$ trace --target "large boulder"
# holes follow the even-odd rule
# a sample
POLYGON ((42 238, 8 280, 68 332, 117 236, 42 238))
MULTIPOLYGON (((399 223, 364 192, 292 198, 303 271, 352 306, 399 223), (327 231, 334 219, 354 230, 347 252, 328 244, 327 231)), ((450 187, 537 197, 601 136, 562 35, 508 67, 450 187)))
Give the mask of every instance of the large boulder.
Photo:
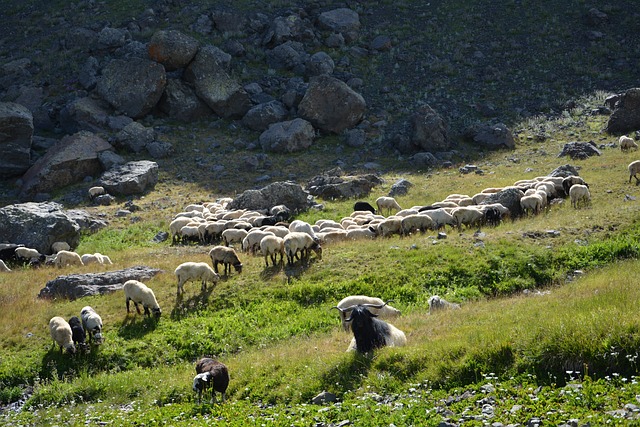
POLYGON ((93 132, 101 132, 108 128, 109 118, 112 113, 109 104, 102 100, 89 97, 77 98, 71 101, 61 109, 59 116, 60 125, 66 133, 72 134, 82 130, 93 132))
POLYGON ((171 118, 185 122, 189 122, 207 117, 213 115, 213 112, 203 100, 198 97, 193 89, 187 84, 181 80, 175 79, 169 79, 163 95, 158 105, 161 111, 166 114, 171 118))
POLYGON ((321 29, 335 33, 341 33, 347 42, 352 41, 357 37, 357 32, 360 28, 359 14, 353 10, 346 8, 339 8, 333 10, 327 11, 320 14, 318 18, 318 25, 321 29))
POLYGON ((372 188, 383 183, 383 179, 373 174, 369 174, 356 176, 343 176, 340 170, 334 170, 327 173, 312 178, 307 184, 306 189, 311 195, 321 197, 326 200, 340 199, 359 198, 364 197, 370 194, 372 188))
POLYGON ((133 122, 125 126, 120 132, 116 133, 115 144, 118 147, 122 147, 135 153, 141 153, 149 144, 155 140, 155 132, 152 128, 148 128, 137 122, 133 122))
POLYGON ((236 80, 228 74, 225 65, 220 63, 219 56, 220 50, 212 46, 203 46, 199 50, 194 59, 185 70, 184 79, 194 86, 196 94, 218 115, 227 118, 242 118, 251 107, 250 96, 236 80))
POLYGON ((492 125, 481 125, 476 128, 473 137, 473 142, 480 147, 490 149, 498 149, 502 148, 515 149, 515 141, 512 132, 503 123, 492 125))
POLYGON ((97 85, 97 90, 101 97, 111 104, 112 106, 126 115, 135 119, 140 118, 149 113, 158 102, 164 91, 166 84, 166 73, 164 67, 156 62, 140 58, 131 58, 126 60, 114 59, 103 70, 97 85))
POLYGON ((290 182, 275 182, 259 190, 247 190, 235 198, 227 207, 231 209, 270 210, 273 206, 284 205, 293 213, 305 211, 313 205, 313 200, 309 193, 307 192, 298 184, 290 182))
POLYGON ((24 173, 30 167, 30 153, 32 141, 33 129, 34 131, 32 113, 25 107, 16 103, 10 103, 0 102, 0 178, 4 178, 18 176, 24 173))
POLYGON ((272 124, 285 120, 288 116, 288 112, 285 106, 279 101, 274 100, 268 102, 259 104, 251 108, 245 115, 242 120, 243 124, 250 129, 258 131, 264 131, 272 124))
POLYGON ((561 152, 557 157, 569 156, 572 160, 578 159, 583 160, 595 155, 600 156, 601 154, 600 150, 596 147, 594 143, 590 142, 570 142, 565 144, 561 152))
POLYGON ((148 49, 149 57, 153 60, 163 64, 166 70, 170 71, 186 67, 196 54, 200 43, 195 39, 176 30, 161 31, 155 32, 148 44, 148 49))
POLYGON ((144 160, 129 162, 120 166, 116 166, 104 173, 101 177, 98 185, 104 187, 108 194, 123 196, 145 193, 144 192, 154 188, 158 178, 158 163, 144 160))
POLYGON ((302 73, 305 68, 305 63, 309 60, 310 56, 306 53, 303 43, 292 41, 287 41, 266 52, 266 56, 269 67, 276 69, 294 70, 294 72, 302 73))
POLYGON ((63 209, 62 205, 53 202, 41 203, 28 203, 10 205, 0 208, 0 235, 3 241, 19 244, 38 250, 42 254, 51 254, 51 246, 54 242, 61 241, 67 242, 72 249, 78 246, 80 239, 80 227, 63 209))
POLYGON ((559 166, 551 172, 548 176, 553 177, 561 177, 565 178, 569 176, 579 176, 579 174, 577 170, 574 166, 567 164, 559 166))
POLYGON ((266 151, 279 152, 283 153, 299 151, 310 146, 315 138, 315 131, 312 125, 304 119, 297 118, 293 120, 273 124, 259 136, 259 141, 262 147, 266 151))
POLYGON ((363 97, 352 89, 344 82, 328 75, 322 75, 311 78, 308 89, 298 107, 299 116, 309 121, 315 127, 323 131, 338 134, 358 124, 362 120, 366 107, 366 103, 363 97))
POLYGON ((47 282, 45 286, 38 294, 38 298, 49 299, 53 299, 62 298, 72 300, 88 296, 93 296, 111 293, 122 289, 125 282, 129 280, 148 281, 162 270, 144 266, 136 266, 125 269, 101 273, 76 274, 61 276, 47 282))
POLYGON ((513 187, 508 187, 487 197, 480 205, 499 203, 508 208, 512 218, 517 218, 523 215, 520 203, 520 199, 524 196, 523 192, 517 188, 513 187))
POLYGON ((618 95, 615 99, 614 110, 610 117, 606 127, 606 131, 611 134, 624 134, 633 131, 640 130, 640 88, 632 88, 623 93, 618 95))
POLYGON ((98 176, 102 171, 102 166, 98 158, 100 152, 114 149, 109 143, 91 132, 82 131, 72 135, 65 136, 30 168, 22 178, 21 199, 28 200, 38 193, 47 193, 65 186, 82 181, 88 176, 98 176))
POLYGON ((446 123, 439 114, 428 105, 424 105, 417 109, 410 118, 411 132, 410 142, 412 147, 409 151, 419 151, 434 152, 445 151, 450 147, 450 143, 446 123))

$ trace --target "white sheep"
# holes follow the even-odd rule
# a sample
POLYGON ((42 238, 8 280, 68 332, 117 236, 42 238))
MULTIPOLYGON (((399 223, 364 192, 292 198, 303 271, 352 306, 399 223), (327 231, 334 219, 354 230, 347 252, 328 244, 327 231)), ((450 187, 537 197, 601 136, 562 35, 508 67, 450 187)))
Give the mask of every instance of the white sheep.
POLYGON ((401 311, 389 305, 385 305, 385 303, 382 299, 375 297, 371 297, 363 295, 353 295, 343 298, 337 305, 338 309, 340 307, 339 314, 343 330, 348 332, 350 329, 350 323, 344 320, 349 317, 351 310, 346 310, 350 307, 360 304, 371 304, 379 306, 382 305, 382 308, 369 307, 369 311, 374 314, 384 318, 395 317, 401 315, 401 311))
POLYGON ((295 260, 296 259, 300 260, 308 257, 311 250, 315 251, 317 258, 322 259, 322 249, 318 242, 311 237, 308 233, 302 232, 290 232, 284 239, 284 243, 285 253, 288 259, 288 263, 292 265, 295 260))
POLYGON ((57 344, 60 348, 60 353, 64 349, 67 353, 74 354, 76 351, 72 336, 72 329, 68 322, 62 317, 57 316, 50 319, 49 326, 50 335, 54 341, 54 345, 57 344))
POLYGON ((223 231, 226 229, 226 221, 218 220, 219 221, 208 222, 200 225, 199 228, 200 235, 200 239, 202 243, 207 244, 220 239, 223 231))
POLYGON ((111 265, 113 264, 111 260, 108 256, 97 253, 92 254, 84 254, 80 257, 84 265, 89 265, 93 263, 104 265, 111 265))
POLYGON ((14 253, 18 260, 21 260, 27 262, 31 260, 40 260, 44 261, 44 256, 42 255, 35 249, 23 247, 16 248, 14 253))
POLYGON ((0 272, 9 272, 11 271, 7 266, 4 261, 0 259, 0 272))
POLYGON ((311 236, 314 240, 319 241, 312 226, 308 223, 304 221, 300 220, 295 220, 290 223, 289 228, 289 232, 302 232, 307 234, 311 236))
POLYGON ((200 224, 198 223, 189 223, 181 228, 179 234, 180 232, 181 244, 188 244, 191 242, 198 243, 200 240, 200 232, 199 228, 200 224))
POLYGON ((424 232, 428 229, 434 229, 435 225, 434 221, 427 215, 414 214, 404 217, 401 221, 401 232, 404 237, 416 231, 424 232))
POLYGON ((452 227, 452 228, 457 226, 456 221, 452 214, 444 208, 438 208, 438 209, 423 211, 418 215, 425 215, 429 217, 433 220, 435 229, 438 230, 448 225, 452 227))
POLYGON ((346 240, 356 240, 369 239, 373 239, 377 236, 376 232, 374 228, 370 226, 361 226, 359 227, 351 228, 346 231, 346 237, 345 235, 346 240))
POLYGON ((64 250, 68 251, 71 249, 69 244, 67 242, 61 241, 56 241, 58 242, 54 242, 51 246, 51 249, 54 254, 62 250, 64 250))
POLYGON ((260 241, 265 237, 274 235, 273 233, 260 230, 261 229, 253 229, 246 235, 242 242, 242 250, 249 253, 253 254, 257 251, 260 246, 260 241))
POLYGON ((467 227, 479 227, 484 219, 484 213, 480 208, 469 206, 464 207, 459 207, 452 210, 451 213, 454 219, 459 230, 461 230, 463 224, 467 227))
POLYGON ((328 231, 324 232, 317 233, 317 237, 319 238, 321 244, 330 244, 338 242, 347 241, 347 230, 333 229, 328 231))
POLYGON ((231 272, 231 265, 240 274, 242 270, 242 265, 235 250, 225 246, 216 246, 210 250, 208 255, 211 259, 214 271, 218 274, 218 265, 223 263, 224 274, 228 276, 231 272))
POLYGON ((260 250, 264 257, 265 260, 265 264, 268 268, 268 257, 270 257, 274 266, 276 265, 277 255, 280 255, 280 263, 282 263, 284 258, 285 251, 284 246, 284 239, 280 237, 273 235, 268 235, 263 238, 260 242, 260 250))
POLYGON ((638 146, 636 142, 631 138, 627 136, 624 135, 619 138, 619 144, 621 148, 621 151, 627 151, 631 149, 638 149, 638 146))
POLYGON ((522 210, 525 215, 534 214, 534 215, 539 213, 543 206, 543 199, 539 194, 535 193, 535 194, 526 195, 520 199, 520 205, 522 210))
POLYGON ((206 283, 211 282, 214 286, 220 280, 220 276, 206 263, 202 262, 186 262, 179 265, 174 272, 178 280, 177 287, 177 294, 180 295, 183 293, 183 286, 187 281, 194 280, 201 280, 202 282, 201 290, 206 292, 206 283))
POLYGON ((247 236, 248 232, 243 229, 230 228, 223 231, 221 235, 223 242, 225 246, 229 246, 234 243, 242 244, 243 239, 247 236))
POLYGON ((102 333, 103 323, 101 318, 95 310, 90 306, 86 306, 81 309, 81 315, 82 325, 88 336, 90 340, 95 340, 95 344, 101 344, 104 340, 102 333))
POLYGON ((172 238, 172 244, 177 244, 181 236, 180 231, 183 227, 189 224, 193 220, 189 217, 182 216, 172 220, 169 226, 169 230, 172 238))
POLYGON ((83 266, 84 264, 79 254, 75 252, 69 251, 63 251, 58 252, 55 257, 54 264, 60 268, 67 265, 72 265, 83 266))
POLYGON ((432 295, 428 300, 429 310, 429 314, 433 314, 435 311, 447 309, 460 309, 460 305, 456 303, 452 303, 442 298, 437 295, 432 295))
POLYGON ((637 186, 640 181, 637 176, 638 173, 640 173, 640 160, 636 160, 628 165, 628 169, 630 174, 629 183, 631 183, 631 179, 633 176, 636 180, 636 184, 637 186))
POLYGON ((100 186, 96 186, 89 188, 88 193, 90 199, 93 199, 101 195, 105 195, 106 191, 104 187, 100 186))
POLYGON ((591 196, 588 187, 580 184, 576 184, 571 187, 569 193, 571 201, 572 206, 577 209, 581 205, 586 206, 590 204, 591 196))
POLYGON ((377 210, 378 214, 383 215, 383 210, 386 210, 387 216, 389 216, 392 210, 400 211, 402 209, 395 199, 392 197, 382 196, 378 198, 377 197, 376 202, 377 210))
POLYGON ((376 232, 379 236, 386 237, 396 234, 400 234, 402 229, 402 218, 398 217, 392 217, 387 217, 387 219, 378 224, 376 232))
POLYGON ((127 313, 130 313, 130 301, 133 301, 136 310, 139 315, 141 313, 138 303, 142 305, 144 309, 144 314, 150 317, 152 311, 156 318, 159 318, 161 314, 161 310, 159 306, 154 293, 153 290, 140 281, 134 280, 129 280, 124 283, 123 288, 125 293, 127 313))

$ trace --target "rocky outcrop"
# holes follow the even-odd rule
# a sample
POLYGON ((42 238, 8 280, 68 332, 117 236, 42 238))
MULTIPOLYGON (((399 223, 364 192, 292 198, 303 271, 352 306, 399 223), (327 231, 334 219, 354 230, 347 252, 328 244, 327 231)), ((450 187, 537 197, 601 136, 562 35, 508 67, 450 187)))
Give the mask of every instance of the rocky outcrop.
POLYGON ((32 142, 33 128, 33 118, 31 112, 25 107, 16 103, 8 103, 2 102, 0 105, 0 178, 4 178, 18 176, 24 173, 30 167, 30 153, 32 142))
POLYGON ((482 125, 475 128, 472 138, 474 144, 483 148, 490 149, 499 149, 504 148, 511 149, 515 149, 515 141, 511 130, 506 127, 506 125, 500 123, 493 125, 482 125))
POLYGON ((132 122, 115 135, 115 145, 119 148, 121 147, 133 152, 138 153, 142 152, 155 138, 155 133, 152 128, 148 128, 137 122, 132 122))
POLYGON ((112 112, 110 106, 106 101, 89 97, 81 97, 73 100, 63 107, 59 115, 60 125, 65 132, 72 134, 82 130, 93 132, 99 132, 109 128, 109 118, 112 112))
POLYGON ((57 241, 66 241, 73 249, 79 244, 81 227, 63 210, 62 205, 53 202, 43 203, 29 203, 9 205, 0 209, 0 234, 2 240, 15 244, 20 244, 37 250, 42 254, 51 254, 51 245, 57 241))
POLYGON ((264 131, 272 124, 283 121, 288 117, 288 112, 285 106, 279 101, 275 100, 259 104, 251 108, 245 115, 242 120, 243 124, 250 129, 257 131, 264 131))
POLYGON ((24 200, 30 200, 38 193, 47 193, 68 185, 79 182, 89 176, 98 176, 102 171, 102 166, 98 158, 100 152, 114 149, 111 145, 103 139, 90 132, 82 131, 72 135, 66 136, 53 147, 30 168, 22 178, 23 182, 20 197, 24 200))
POLYGON ((209 116, 213 116, 213 112, 203 100, 198 97, 193 89, 187 84, 181 80, 175 79, 169 79, 166 87, 158 106, 160 110, 171 118, 185 122, 188 122, 201 119, 209 116))
POLYGON ((376 175, 370 174, 355 176, 344 176, 342 172, 339 168, 313 178, 307 183, 306 189, 311 195, 321 197, 328 200, 336 199, 343 200, 343 199, 364 197, 370 194, 371 190, 376 186, 381 184, 385 181, 376 175))
POLYGON ((640 129, 640 88, 632 88, 623 93, 618 95, 615 101, 614 110, 609 119, 606 127, 606 131, 611 134, 623 134, 640 129))
POLYGON ((571 142, 566 144, 565 144, 561 152, 557 157, 569 156, 572 160, 578 159, 583 160, 590 157, 595 155, 600 156, 601 154, 600 150, 597 148, 593 142, 571 142))
POLYGON ((99 185, 104 187, 107 193, 119 196, 124 196, 144 193, 144 192, 154 188, 158 178, 158 163, 144 160, 140 161, 129 162, 123 165, 114 167, 103 174, 99 180, 99 185))
POLYGON ((313 204, 313 197, 298 184, 290 182, 276 182, 258 190, 247 190, 238 196, 228 205, 228 209, 239 209, 268 210, 277 205, 285 205, 292 213, 307 211, 313 204))
POLYGON ((449 148, 450 144, 447 127, 445 122, 439 114, 429 106, 425 105, 416 110, 410 118, 411 128, 411 135, 410 140, 412 145, 416 151, 423 151, 432 152, 445 151, 449 148))
POLYGON ((485 205, 495 203, 499 203, 508 208, 512 218, 517 218, 523 215, 520 203, 520 199, 524 196, 524 193, 518 189, 511 187, 513 188, 507 188, 489 196, 480 204, 485 205))
POLYGON ((45 286, 38 294, 38 298, 49 299, 64 298, 62 299, 74 300, 82 297, 99 295, 111 293, 122 289, 125 282, 129 280, 148 281, 162 270, 144 266, 137 266, 126 269, 101 273, 75 274, 64 276, 60 276, 55 279, 48 281, 45 286))
POLYGON ((315 131, 309 121, 298 118, 293 120, 289 121, 272 124, 269 128, 260 135, 259 140, 262 147, 265 151, 280 152, 295 152, 311 146, 315 137, 315 131))
POLYGON ((200 43, 195 39, 176 30, 169 30, 167 31, 157 31, 151 38, 148 47, 149 58, 164 65, 166 70, 170 71, 186 67, 196 54, 200 43))

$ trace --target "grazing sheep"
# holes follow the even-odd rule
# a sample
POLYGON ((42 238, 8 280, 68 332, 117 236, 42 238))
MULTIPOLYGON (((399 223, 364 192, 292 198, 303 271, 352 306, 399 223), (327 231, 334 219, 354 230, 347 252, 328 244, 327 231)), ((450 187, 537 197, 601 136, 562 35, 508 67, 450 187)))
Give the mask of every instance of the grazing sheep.
POLYGON ((452 210, 451 213, 456 223, 458 230, 462 230, 462 224, 469 228, 472 227, 479 227, 484 219, 484 212, 480 209, 476 207, 467 206, 465 207, 459 207, 452 210))
POLYGON ((194 378, 192 389, 197 393, 198 399, 198 404, 200 404, 202 396, 206 390, 211 389, 212 399, 212 403, 216 402, 215 392, 219 392, 222 396, 222 402, 226 401, 226 392, 230 379, 227 366, 220 362, 210 358, 202 358, 196 362, 195 370, 197 374, 194 378))
POLYGON ((392 210, 400 211, 402 209, 395 199, 392 197, 383 196, 376 199, 376 205, 378 209, 378 214, 383 215, 383 210, 386 210, 388 216, 390 215, 392 210))
POLYGON ((308 223, 304 221, 300 220, 295 220, 290 223, 289 228, 289 232, 301 232, 305 233, 310 235, 317 243, 318 239, 312 226, 308 223))
POLYGON ((89 306, 86 306, 82 308, 80 317, 82 321, 82 325, 88 336, 90 341, 95 340, 95 344, 99 344, 103 343, 104 339, 102 333, 103 324, 101 318, 93 308, 89 306))
MULTIPOLYGON (((351 307, 361 304, 370 304, 369 311, 374 314, 387 318, 388 317, 396 317, 401 314, 400 310, 386 304, 382 299, 363 295, 354 295, 343 298, 337 305, 339 309, 341 322, 344 331, 350 331, 350 323, 345 320, 351 313, 351 307), (376 308, 372 306, 383 306, 380 308, 376 308)), ((387 303, 393 301, 389 300, 387 303)))
POLYGON ((621 151, 627 151, 631 149, 638 149, 638 146, 636 142, 631 138, 627 136, 624 135, 619 138, 619 144, 621 148, 621 151))
POLYGON ((317 234, 321 244, 330 244, 347 240, 347 231, 339 229, 332 229, 325 232, 321 232, 317 234))
POLYGON ((209 244, 213 242, 221 239, 222 232, 226 229, 226 222, 221 220, 217 220, 219 221, 210 222, 203 224, 199 227, 200 234, 200 239, 203 244, 209 244))
POLYGON ((433 220, 434 224, 434 229, 437 230, 446 226, 447 225, 451 226, 452 228, 457 226, 456 221, 452 214, 443 208, 439 208, 431 210, 427 210, 420 212, 420 215, 425 215, 429 217, 433 220))
POLYGON ((264 257, 265 261, 265 264, 268 268, 268 257, 270 257, 274 266, 276 265, 277 257, 278 253, 280 256, 280 263, 282 263, 284 258, 285 251, 284 246, 284 239, 280 237, 274 235, 270 235, 263 238, 260 242, 260 250, 264 257))
POLYGON ((24 247, 19 247, 15 249, 15 255, 17 260, 24 263, 28 263, 33 260, 38 260, 36 261, 44 262, 45 256, 41 254, 35 249, 28 248, 24 247))
POLYGON ((231 272, 231 266, 233 266, 237 273, 242 273, 242 265, 235 250, 225 246, 216 246, 210 250, 208 254, 212 261, 213 268, 216 274, 218 271, 218 265, 223 263, 224 275, 229 276, 231 272))
POLYGON ((154 293, 153 290, 140 281, 134 280, 129 280, 124 283, 123 288, 125 293, 127 313, 130 313, 130 301, 133 301, 136 310, 139 315, 141 313, 138 303, 142 305, 144 309, 144 314, 150 317, 152 311, 156 319, 161 316, 161 310, 159 306, 154 293))
POLYGON ((402 218, 401 223, 401 233, 404 237, 416 231, 424 232, 428 229, 435 229, 435 223, 429 216, 421 214, 414 214, 402 218))
POLYGON ((396 234, 401 234, 402 226, 402 218, 396 217, 388 217, 387 219, 378 224, 376 232, 379 236, 386 237, 396 234))
POLYGON ((176 245, 181 238, 180 230, 185 226, 189 224, 193 220, 189 217, 178 217, 171 222, 169 226, 170 233, 172 237, 172 244, 176 245))
POLYGON ((199 228, 201 223, 190 223, 182 227, 179 232, 180 238, 181 243, 187 245, 191 243, 198 243, 200 240, 200 232, 199 228))
POLYGON ((60 347, 60 351, 62 354, 63 349, 70 354, 74 354, 76 350, 73 340, 72 330, 71 327, 64 318, 57 316, 50 319, 49 325, 50 335, 54 341, 54 345, 56 344, 60 347))
POLYGON ((183 286, 187 281, 194 280, 201 280, 202 282, 201 290, 206 292, 206 283, 211 282, 214 286, 219 281, 220 277, 207 263, 201 262, 186 262, 179 265, 175 270, 175 274, 178 280, 177 289, 177 294, 180 295, 183 293, 183 286))
POLYGON ((368 211, 372 213, 376 212, 375 208, 370 204, 367 202, 359 201, 354 204, 353 211, 368 211))
POLYGON ((629 183, 631 183, 631 179, 633 176, 636 180, 636 184, 637 186, 640 182, 640 181, 637 176, 638 173, 640 173, 640 160, 636 160, 628 165, 628 169, 630 174, 629 183))
POLYGON ((9 272, 11 271, 7 266, 4 261, 0 259, 0 272, 9 272))
POLYGON ((486 223, 490 225, 495 227, 499 225, 502 219, 502 215, 501 211, 494 207, 489 207, 491 208, 484 209, 484 213, 485 217, 484 219, 486 223))
POLYGON ((104 187, 100 186, 96 186, 89 188, 88 193, 90 199, 93 199, 101 195, 105 195, 106 191, 104 187))
POLYGON ((221 235, 222 236, 222 240, 225 246, 229 246, 234 243, 242 244, 243 239, 247 236, 248 232, 243 229, 239 229, 231 228, 223 231, 221 235))
POLYGON ((83 327, 80 319, 76 316, 72 316, 69 320, 69 324, 72 332, 72 339, 76 347, 77 348, 85 345, 86 335, 85 331, 83 327))
POLYGON ((288 227, 273 225, 275 226, 268 226, 263 229, 263 231, 268 232, 270 232, 279 237, 283 238, 290 232, 288 228, 288 227))
POLYGON ((62 250, 70 251, 70 246, 67 242, 61 241, 56 241, 58 242, 54 242, 51 246, 51 249, 54 254, 62 250))
POLYGON ((359 304, 344 308, 337 307, 333 307, 342 312, 351 311, 351 315, 343 320, 351 323, 351 329, 354 335, 347 351, 356 351, 360 353, 367 353, 375 349, 385 346, 402 346, 406 345, 406 338, 405 334, 394 326, 377 318, 378 315, 371 312, 369 308, 382 309, 386 303, 382 304, 359 304))
POLYGON ((252 229, 245 237, 242 242, 242 247, 243 251, 253 254, 257 251, 260 245, 260 241, 265 237, 274 234, 272 233, 263 231, 259 229, 252 229))
POLYGON ((521 209, 525 215, 533 214, 535 215, 539 213, 542 208, 543 204, 542 197, 538 194, 531 194, 521 198, 520 201, 521 209))
POLYGON ((565 194, 567 196, 569 196, 570 189, 572 185, 578 184, 587 186, 588 188, 588 184, 584 181, 584 179, 578 176, 569 176, 565 178, 564 178, 562 182, 562 186, 565 194))
POLYGON ((67 265, 74 265, 83 266, 84 264, 79 254, 70 251, 66 251, 62 250, 57 253, 54 262, 57 267, 60 268, 67 265))
POLYGON ((93 263, 104 265, 111 265, 113 264, 109 257, 105 255, 98 253, 92 254, 84 254, 80 257, 84 265, 89 265, 93 263))
POLYGON ((345 239, 348 240, 374 239, 377 235, 374 226, 364 226, 360 227, 347 229, 345 239))
POLYGON ((428 299, 429 309, 429 315, 439 310, 450 309, 460 309, 460 305, 456 303, 452 303, 442 298, 437 295, 433 295, 428 299))
POLYGON ((584 206, 588 206, 590 202, 591 198, 589 190, 587 186, 576 184, 571 187, 569 195, 570 195, 571 203, 574 208, 579 208, 581 204, 584 206))
POLYGON ((289 264, 293 264, 296 259, 304 259, 308 257, 312 249, 315 252, 318 259, 322 259, 322 249, 318 242, 311 237, 308 233, 302 232, 290 232, 284 239, 284 248, 289 264))

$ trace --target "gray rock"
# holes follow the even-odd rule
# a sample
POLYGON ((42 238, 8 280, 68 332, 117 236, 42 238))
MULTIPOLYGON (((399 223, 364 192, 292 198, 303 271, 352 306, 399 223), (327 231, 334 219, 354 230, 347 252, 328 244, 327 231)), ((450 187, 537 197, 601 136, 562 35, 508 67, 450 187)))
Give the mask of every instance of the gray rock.
POLYGON ((570 142, 565 144, 561 152, 557 157, 569 156, 572 160, 578 159, 583 160, 587 158, 595 155, 600 156, 601 154, 600 150, 596 147, 594 143, 590 142, 570 142))
POLYGON ((91 56, 85 61, 80 71, 78 76, 78 80, 82 87, 87 90, 93 90, 97 83, 97 77, 99 69, 99 62, 95 57, 91 56))
POLYGON ((186 67, 196 54, 199 47, 199 42, 195 39, 176 30, 169 30, 165 31, 161 30, 154 33, 148 45, 148 52, 149 58, 164 65, 166 70, 170 71, 186 67))
POLYGON ((131 268, 101 273, 75 274, 64 276, 60 276, 55 279, 48 281, 45 286, 38 294, 38 298, 49 299, 61 298, 72 300, 88 296, 102 295, 114 292, 122 289, 125 282, 129 280, 147 281, 162 271, 161 270, 143 266, 136 266, 131 268))
POLYGON ((523 192, 516 188, 507 188, 491 195, 479 204, 483 205, 499 203, 509 209, 511 218, 519 218, 522 214, 522 210, 520 204, 520 199, 524 196, 523 192))
POLYGON ((276 182, 266 186, 259 190, 247 190, 235 198, 228 206, 229 209, 269 210, 273 207, 279 205, 284 205, 293 213, 298 213, 308 210, 314 203, 312 197, 298 184, 290 182, 276 182))
POLYGON ((307 121, 303 119, 297 118, 293 120, 273 124, 259 136, 259 140, 260 144, 265 151, 282 152, 295 152, 311 146, 315 137, 315 132, 313 126, 307 121))
POLYGON ((392 186, 388 194, 391 197, 402 196, 407 194, 409 190, 413 185, 411 182, 405 179, 401 179, 392 185, 392 186))
POLYGON ((25 107, 16 103, 8 103, 2 102, 0 105, 0 178, 6 178, 20 175, 26 171, 30 165, 30 154, 32 142, 32 137, 34 129, 33 124, 33 117, 30 111, 25 107))
POLYGON ((175 79, 169 79, 167 85, 159 103, 160 110, 171 118, 185 122, 189 122, 212 116, 213 112, 203 100, 198 97, 193 89, 181 80, 175 79))
MULTIPOLYGON (((82 231, 85 231, 93 233, 99 230, 105 228, 108 224, 104 220, 98 219, 94 217, 85 210, 76 209, 72 209, 66 211, 67 216, 72 220, 76 222, 82 231)), ((109 195, 99 196, 102 197, 108 197, 112 198, 114 197, 109 195)))
POLYGON ((340 48, 344 46, 345 45, 345 41, 344 36, 340 33, 333 33, 326 37, 325 41, 325 45, 330 48, 340 48))
POLYGON ((410 162, 417 167, 422 168, 430 168, 438 166, 440 162, 432 153, 428 152, 420 152, 413 155, 409 158, 410 162))
POLYGON ((103 170, 108 170, 115 166, 123 165, 125 162, 124 158, 113 151, 109 150, 98 153, 98 159, 101 165, 103 170))
POLYGON ((97 91, 103 99, 110 103, 113 107, 130 117, 135 119, 140 118, 149 113, 158 102, 164 91, 166 83, 166 73, 164 67, 159 63, 139 58, 133 58, 126 60, 116 59, 111 61, 103 70, 97 85, 97 91))
POLYGON ((618 98, 615 103, 615 108, 609 119, 606 127, 606 131, 611 134, 623 134, 640 129, 640 88, 632 88, 623 93, 619 94, 618 98))
POLYGON ((287 41, 266 52, 266 56, 269 67, 276 69, 293 70, 296 72, 300 72, 304 71, 306 63, 310 56, 305 51, 303 43, 292 41, 287 41))
POLYGON ((337 397, 335 394, 325 391, 323 391, 317 395, 313 398, 312 399, 312 404, 317 405, 325 404, 329 403, 333 403, 337 402, 337 397))
POLYGON ((335 68, 335 64, 332 58, 325 52, 320 51, 315 53, 307 60, 305 69, 307 77, 317 76, 323 74, 332 74, 335 68))
POLYGON ((97 45, 99 49, 103 49, 112 50, 124 46, 126 40, 130 37, 127 30, 113 28, 109 27, 105 27, 99 32, 97 40, 97 45))
POLYGON ((218 115, 227 118, 242 118, 251 107, 250 96, 239 83, 227 73, 224 65, 220 64, 218 56, 218 49, 208 45, 200 48, 194 59, 186 69, 183 78, 194 86, 196 94, 218 115))
POLYGON ((429 152, 444 151, 449 149, 450 143, 446 124, 440 115, 435 112, 430 106, 426 105, 419 108, 410 118, 411 130, 410 140, 413 151, 425 151, 429 152))
POLYGON ((390 50, 392 46, 391 37, 384 35, 378 35, 371 41, 369 45, 369 49, 376 51, 385 51, 390 50))
POLYGON ((72 135, 66 136, 34 164, 22 177, 23 183, 20 198, 29 200, 38 193, 50 192, 71 184, 80 182, 87 176, 97 176, 103 171, 102 166, 98 158, 99 153, 114 149, 109 143, 91 132, 82 131, 72 135))
POLYGON ((366 107, 366 103, 363 97, 352 89, 344 82, 328 75, 321 75, 311 78, 308 89, 298 107, 298 114, 303 118, 309 121, 315 127, 323 131, 338 134, 356 125, 362 120, 366 107))
POLYGON ((371 193, 371 189, 385 181, 376 175, 372 174, 353 176, 342 176, 340 171, 333 170, 313 178, 307 183, 306 189, 311 195, 321 197, 324 199, 337 199, 360 198, 365 197, 371 193))
POLYGON ((287 118, 288 112, 284 104, 278 101, 272 101, 260 104, 252 107, 242 119, 243 124, 250 129, 258 131, 263 131, 268 129, 269 125, 279 122, 281 122, 287 118))
POLYGON ((66 133, 71 134, 81 131, 100 132, 108 128, 108 121, 112 111, 108 103, 103 100, 86 97, 78 98, 71 101, 61 109, 59 116, 60 125, 66 133))
POLYGON ((279 45, 291 41, 299 41, 310 40, 314 38, 314 34, 312 26, 308 19, 303 18, 296 14, 291 14, 287 16, 278 16, 273 21, 263 37, 262 43, 270 47, 279 45))
POLYGON ((359 16, 357 12, 347 8, 340 8, 321 13, 318 18, 318 26, 322 29, 344 34, 347 33, 359 30, 360 26, 359 16))
POLYGON ((136 161, 127 163, 121 166, 117 166, 105 172, 101 177, 98 185, 103 186, 108 193, 115 195, 129 195, 140 194, 153 188, 157 182, 158 178, 158 164, 154 162, 142 160, 144 161, 136 161))
POLYGON ((362 129, 348 129, 343 134, 345 144, 350 147, 363 147, 366 143, 366 132, 362 129))
POLYGON ((569 176, 579 176, 579 174, 577 170, 574 166, 567 164, 566 165, 562 165, 553 170, 548 176, 553 177, 565 177, 565 178, 569 176))
POLYGON ((149 142, 146 147, 147 151, 153 159, 158 159, 167 158, 172 155, 175 151, 173 146, 170 142, 164 141, 156 141, 149 142))
POLYGON ((66 241, 73 249, 80 243, 80 232, 81 228, 63 209, 62 205, 53 202, 43 203, 29 203, 9 205, 0 209, 0 235, 3 241, 19 244, 38 250, 42 254, 51 254, 51 245, 57 241, 66 241))
POLYGON ((515 149, 515 142, 511 132, 504 124, 500 123, 495 125, 483 125, 476 128, 473 137, 474 143, 484 148, 491 149, 498 149, 502 148, 515 149))
POLYGON ((116 147, 124 148, 135 153, 141 153, 155 138, 155 133, 152 128, 148 128, 137 122, 132 122, 119 132, 116 134, 115 141, 116 147))

